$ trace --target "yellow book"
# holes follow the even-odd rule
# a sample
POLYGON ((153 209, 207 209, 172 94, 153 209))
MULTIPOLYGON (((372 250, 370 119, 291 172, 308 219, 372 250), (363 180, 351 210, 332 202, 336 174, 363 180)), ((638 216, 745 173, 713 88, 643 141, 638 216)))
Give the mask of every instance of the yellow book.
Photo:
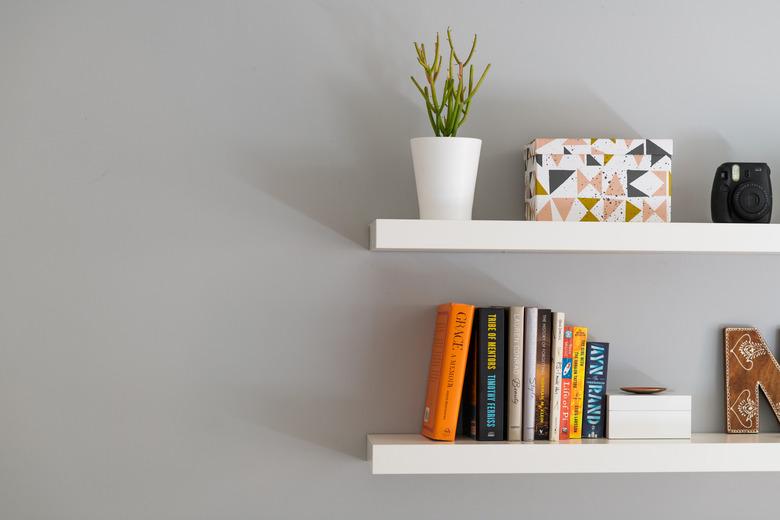
POLYGON ((572 370, 571 411, 569 439, 580 439, 582 435, 583 401, 585 379, 586 347, 588 332, 587 327, 573 327, 572 360, 572 370))

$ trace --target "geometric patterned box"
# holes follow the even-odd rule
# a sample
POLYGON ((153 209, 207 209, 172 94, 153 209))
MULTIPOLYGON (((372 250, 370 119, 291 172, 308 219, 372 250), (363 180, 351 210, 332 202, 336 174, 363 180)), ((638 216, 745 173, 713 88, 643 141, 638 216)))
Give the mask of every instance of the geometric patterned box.
POLYGON ((551 139, 536 139, 526 147, 525 196, 526 220, 544 221, 671 222, 671 161, 674 143, 669 139, 611 139, 589 138, 555 138, 551 139))

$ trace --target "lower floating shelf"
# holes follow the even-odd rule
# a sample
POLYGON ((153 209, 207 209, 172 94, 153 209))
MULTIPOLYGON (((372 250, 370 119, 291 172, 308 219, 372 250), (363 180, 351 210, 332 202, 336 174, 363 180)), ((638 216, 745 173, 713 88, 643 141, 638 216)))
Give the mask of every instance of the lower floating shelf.
POLYGON ((372 474, 481 474, 606 473, 739 472, 780 472, 780 434, 738 434, 698 433, 689 440, 623 440, 595 439, 554 442, 477 442, 470 439, 458 439, 455 443, 433 441, 417 434, 375 434, 367 436, 367 454, 372 474))

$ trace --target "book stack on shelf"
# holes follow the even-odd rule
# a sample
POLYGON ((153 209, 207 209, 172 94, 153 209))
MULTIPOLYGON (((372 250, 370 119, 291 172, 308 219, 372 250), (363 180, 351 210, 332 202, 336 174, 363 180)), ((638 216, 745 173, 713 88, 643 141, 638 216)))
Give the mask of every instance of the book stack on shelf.
POLYGON ((453 441, 459 432, 480 441, 507 441, 561 440, 604 437, 606 420, 605 402, 609 343, 588 341, 588 327, 566 325, 564 313, 533 307, 475 307, 467 304, 448 303, 438 306, 424 411, 422 434, 434 440, 453 441))

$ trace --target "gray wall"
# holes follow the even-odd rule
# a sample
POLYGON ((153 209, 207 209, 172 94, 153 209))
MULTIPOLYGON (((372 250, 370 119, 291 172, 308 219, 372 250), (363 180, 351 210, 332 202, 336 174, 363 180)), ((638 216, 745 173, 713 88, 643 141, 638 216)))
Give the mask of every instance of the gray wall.
MULTIPOLYGON (((754 324, 777 344, 780 258, 767 256, 460 254, 380 254, 367 251, 369 221, 378 217, 417 217, 408 138, 430 133, 409 73, 417 73, 411 42, 453 25, 463 45, 473 30, 481 34, 477 63, 494 63, 464 133, 484 140, 474 217, 514 219, 521 215, 520 146, 535 136, 646 136, 675 138, 674 219, 706 221, 713 168, 725 160, 764 160, 780 169, 776 4, 772 2, 417 2, 217 2, 0 2, 0 517, 11 519, 485 518, 523 509, 538 519, 566 509, 574 518, 669 518, 771 514, 777 476, 741 475, 374 477, 363 459, 366 432, 413 432, 419 429, 435 304, 450 299, 486 304, 542 304, 567 311, 571 320, 589 325, 595 336, 612 342, 610 385, 654 382, 694 395, 694 429, 723 430, 723 383, 719 329, 726 324, 754 324)), ((776 429, 774 418, 764 413, 762 429, 776 429)))

